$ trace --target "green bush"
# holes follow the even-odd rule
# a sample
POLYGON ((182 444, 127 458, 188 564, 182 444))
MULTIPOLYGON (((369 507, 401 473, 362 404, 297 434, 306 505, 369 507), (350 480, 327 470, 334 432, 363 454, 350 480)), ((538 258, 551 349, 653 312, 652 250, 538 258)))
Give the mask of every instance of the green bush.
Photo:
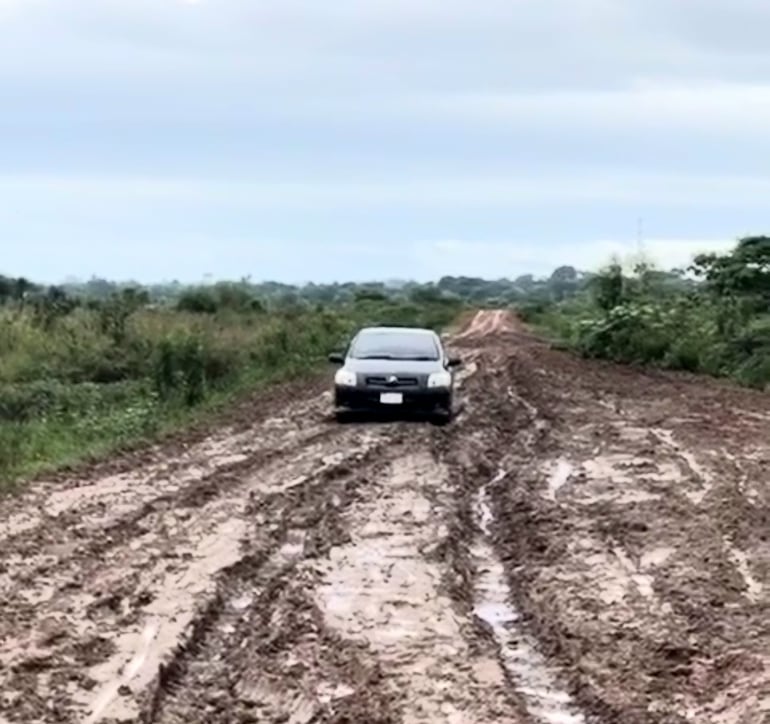
POLYGON ((770 238, 758 237, 740 243, 732 253, 724 256, 708 255, 697 258, 694 269, 707 280, 699 285, 689 281, 676 284, 676 274, 663 274, 644 264, 638 266, 634 276, 625 277, 618 265, 613 265, 592 279, 586 292, 559 304, 540 301, 521 306, 521 315, 589 357, 605 358, 619 362, 647 364, 731 377, 743 384, 761 388, 770 384, 770 238))
POLYGON ((184 292, 180 297, 177 303, 177 310, 185 312, 196 313, 213 314, 217 312, 219 308, 219 302, 212 290, 202 289, 194 289, 184 292))
POLYGON ((12 478, 15 472, 21 468, 25 459, 25 443, 27 439, 25 427, 18 421, 0 423, 0 479, 12 478))
POLYGON ((241 313, 251 312, 259 314, 266 312, 265 306, 261 300, 255 297, 245 285, 222 282, 210 287, 200 287, 187 290, 182 293, 177 302, 177 310, 197 314, 214 314, 222 310, 228 310, 241 313))
POLYGON ((638 305, 634 304, 622 304, 610 309, 605 316, 583 321, 578 328, 577 342, 579 350, 588 356, 609 358, 616 361, 641 363, 662 362, 669 348, 667 321, 665 311, 651 304, 638 305))

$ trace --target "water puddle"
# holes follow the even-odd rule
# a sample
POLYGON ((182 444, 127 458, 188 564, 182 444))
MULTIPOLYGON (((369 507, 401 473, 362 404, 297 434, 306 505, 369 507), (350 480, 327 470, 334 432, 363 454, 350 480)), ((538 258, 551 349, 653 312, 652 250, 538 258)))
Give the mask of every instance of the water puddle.
POLYGON ((41 524, 42 519, 42 515, 32 513, 25 511, 25 512, 14 514, 9 517, 0 524, 0 542, 12 537, 19 536, 32 530, 41 524))
POLYGON ((628 555, 625 550, 619 547, 615 547, 614 554, 619 564, 632 583, 633 582, 641 596, 645 598, 653 598, 655 594, 654 591, 654 581, 653 577, 647 574, 641 573, 637 567, 628 555))
POLYGON ((141 629, 119 634, 113 641, 117 652, 107 660, 90 671, 91 678, 104 684, 97 689, 96 696, 90 700, 83 694, 84 702, 90 711, 86 724, 92 724, 109 718, 133 722, 139 711, 134 697, 121 696, 123 691, 143 691, 156 674, 161 664, 167 659, 182 640, 185 632, 194 618, 197 604, 214 587, 216 574, 235 563, 242 557, 241 542, 247 530, 246 522, 236 519, 227 521, 209 535, 202 538, 196 550, 191 553, 189 566, 178 573, 159 574, 154 581, 152 600, 142 612, 146 621, 141 629))
POLYGON ((573 472, 573 467, 570 462, 562 458, 556 462, 549 476, 548 483, 548 488, 546 496, 549 500, 556 501, 558 491, 568 483, 573 472))
POLYGON ((532 419, 537 419, 539 415, 537 408, 528 401, 516 393, 512 387, 508 387, 507 392, 508 396, 511 401, 523 407, 532 419))
POLYGON ((749 600, 755 603, 761 599, 764 588, 762 583, 755 578, 752 573, 749 564, 749 557, 745 552, 733 546, 729 540, 725 538, 724 542, 727 553, 729 557, 734 564, 744 582, 746 589, 745 594, 749 600))
POLYGON ((597 457, 583 462, 583 469, 588 479, 596 482, 614 486, 621 485, 629 485, 633 483, 634 479, 629 473, 625 466, 632 458, 626 455, 606 455, 597 457))
POLYGON ((438 593, 441 577, 440 566, 424 560, 420 552, 423 536, 434 526, 431 502, 419 492, 404 485, 406 475, 425 476, 424 480, 444 473, 427 462, 406 459, 397 463, 392 479, 393 488, 380 498, 353 529, 354 539, 350 544, 332 548, 327 562, 319 566, 324 575, 324 582, 316 591, 329 626, 351 636, 362 636, 376 649, 385 654, 404 645, 420 648, 429 641, 432 648, 439 641, 450 643, 453 639, 462 642, 450 601, 438 593))
POLYGON ((489 499, 489 487, 505 477, 504 471, 480 490, 476 502, 476 516, 483 533, 475 542, 472 552, 478 573, 475 583, 475 615, 489 626, 496 642, 504 668, 524 701, 529 714, 536 721, 545 724, 585 724, 585 717, 578 712, 569 694, 559 687, 557 673, 539 652, 536 641, 519 626, 520 616, 511 603, 511 592, 507 583, 504 567, 488 541, 493 515, 489 499))
MULTIPOLYGON (((656 483, 671 483, 685 481, 680 466, 672 462, 657 460, 651 457, 630 455, 623 453, 608 453, 603 455, 598 455, 582 463, 579 475, 582 483, 580 489, 581 497, 574 501, 579 504, 612 503, 618 505, 631 505, 656 501, 662 499, 652 486, 656 483)), ((555 483, 559 483, 558 470, 553 473, 555 483)))
MULTIPOLYGON (((139 639, 139 647, 135 654, 123 671, 122 676, 103 689, 93 704, 92 713, 86 721, 86 724, 96 724, 115 701, 119 699, 121 690, 140 674, 151 652, 153 645, 158 637, 159 629, 157 622, 147 624, 139 639)), ((115 711, 116 716, 120 717, 133 716, 133 711, 115 711)))
POLYGON ((700 489, 696 490, 685 491, 684 494, 694 505, 700 505, 713 487, 714 483, 712 476, 696 459, 693 454, 681 447, 675 440, 672 431, 657 429, 652 431, 656 437, 674 450, 689 469, 694 477, 699 481, 701 485, 700 489))
POLYGON ((100 479, 93 483, 58 490, 49 496, 44 507, 46 515, 53 517, 57 517, 68 511, 76 508, 85 503, 91 504, 96 500, 118 496, 137 484, 137 480, 132 480, 130 475, 123 474, 100 479))
POLYGON ((455 376, 455 381, 458 387, 461 388, 464 382, 478 372, 478 364, 474 361, 470 361, 459 370, 455 376))
POLYGON ((648 437, 650 433, 649 428, 631 426, 624 422, 620 423, 615 423, 614 426, 621 440, 629 442, 644 442, 648 437))
POLYGON ((640 561, 640 567, 643 569, 648 569, 663 566, 676 552, 675 548, 665 547, 660 547, 647 552, 642 555, 640 561))
POLYGON ((629 491, 622 493, 607 493, 591 495, 585 495, 583 499, 576 501, 580 504, 587 505, 592 505, 598 503, 612 503, 618 505, 632 505, 651 502, 660 500, 661 496, 641 491, 629 491))

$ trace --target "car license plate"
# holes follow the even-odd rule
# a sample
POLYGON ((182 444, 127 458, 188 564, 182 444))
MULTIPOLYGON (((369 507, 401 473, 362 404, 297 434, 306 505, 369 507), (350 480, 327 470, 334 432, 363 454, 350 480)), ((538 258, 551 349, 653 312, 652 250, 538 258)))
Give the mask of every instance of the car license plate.
POLYGON ((382 393, 380 396, 380 401, 382 404, 393 405, 399 405, 403 403, 403 393, 382 393))

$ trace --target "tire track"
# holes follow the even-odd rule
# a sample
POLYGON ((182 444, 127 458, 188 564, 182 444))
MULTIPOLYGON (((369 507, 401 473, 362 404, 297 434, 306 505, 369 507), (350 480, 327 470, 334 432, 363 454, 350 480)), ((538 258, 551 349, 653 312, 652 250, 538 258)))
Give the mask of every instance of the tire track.
POLYGON ((436 508, 430 501, 447 486, 447 470, 433 459, 427 441, 419 445, 413 443, 399 453, 384 474, 372 480, 365 496, 347 514, 350 542, 334 547, 326 560, 316 562, 313 571, 321 577, 315 593, 316 606, 324 613, 325 625, 347 640, 365 643, 375 653, 386 678, 387 689, 404 722, 521 722, 519 707, 507 695, 503 673, 496 658, 477 645, 473 621, 457 616, 444 584, 447 574, 436 551, 448 543, 449 530, 444 522, 448 512, 436 508))
MULTIPOLYGON (((375 448, 383 438, 378 431, 368 434, 352 430, 336 432, 332 448, 327 444, 306 448, 292 461, 279 458, 255 475, 236 478, 233 485, 217 491, 218 478, 211 481, 209 500, 199 500, 200 506, 165 505, 147 518, 143 529, 134 536, 126 534, 120 545, 114 546, 107 561, 87 550, 83 556, 70 556, 52 574, 53 581, 22 581, 27 604, 10 601, 4 607, 2 644, 0 651, 2 685, 6 692, 21 691, 24 695, 11 703, 13 712, 25 722, 40 715, 45 701, 58 694, 63 700, 57 717, 70 710, 67 720, 78 721, 81 714, 99 708, 92 700, 101 701, 100 681, 108 687, 121 678, 119 670, 135 656, 150 625, 155 626, 154 649, 142 668, 143 683, 147 683, 150 671, 164 658, 194 619, 198 600, 209 597, 211 581, 223 570, 244 556, 240 543, 249 527, 248 510, 254 499, 275 494, 292 500, 292 488, 304 486, 308 480, 322 479, 356 462, 367 450, 375 448), (63 695, 63 678, 77 661, 79 686, 63 695)), ((39 721, 52 721, 48 713, 39 721)))
POLYGON ((142 713, 142 722, 327 721, 395 722, 389 711, 388 697, 380 690, 381 675, 376 662, 364 648, 340 639, 327 629, 311 597, 313 579, 300 566, 327 553, 332 546, 348 538, 340 517, 381 463, 381 450, 375 447, 355 465, 338 468, 321 478, 299 485, 290 495, 278 494, 256 501, 251 511, 258 531, 266 521, 272 521, 271 543, 257 562, 250 559, 233 574, 222 578, 218 596, 192 640, 178 651, 173 663, 162 673, 154 695, 142 713), (313 662, 312 668, 302 662, 313 662))
POLYGON ((312 442, 314 436, 330 432, 329 425, 318 424, 325 396, 296 402, 286 411, 286 416, 263 419, 243 431, 226 431, 198 443, 178 456, 150 465, 94 479, 76 480, 67 484, 39 483, 18 498, 0 501, 0 542, 6 551, 18 545, 27 546, 37 538, 44 537, 51 527, 67 528, 74 523, 82 526, 88 523, 95 529, 103 527, 162 496, 172 497, 203 478, 233 468, 255 456, 274 450, 287 450, 312 442))
MULTIPOLYGON (((509 476, 491 487, 494 517, 493 533, 506 564, 507 577, 526 626, 533 633, 548 661, 560 664, 568 689, 591 721, 648 724, 718 721, 745 724, 770 721, 770 661, 767 656, 770 637, 762 613, 767 611, 760 563, 770 560, 757 543, 768 510, 746 496, 746 467, 715 453, 709 442, 718 437, 715 420, 687 412, 690 398, 697 410, 699 394, 710 398, 709 382, 699 379, 684 390, 678 381, 675 395, 661 379, 652 380, 626 369, 588 363, 543 347, 512 348, 506 373, 516 396, 548 416, 546 433, 532 445, 503 431, 498 442, 510 450, 509 476)), ((495 415, 495 427, 505 427, 503 419, 495 415)))

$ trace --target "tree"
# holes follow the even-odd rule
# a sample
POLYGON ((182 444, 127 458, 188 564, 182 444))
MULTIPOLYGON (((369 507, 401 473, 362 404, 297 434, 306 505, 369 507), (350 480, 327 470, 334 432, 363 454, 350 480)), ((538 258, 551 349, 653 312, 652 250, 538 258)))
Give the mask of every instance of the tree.
POLYGON ((572 266, 568 266, 561 266, 555 269, 551 276, 551 282, 576 282, 578 278, 578 271, 572 266))
POLYGON ((440 290, 431 284, 429 284, 413 289, 409 294, 409 300, 414 303, 421 304, 427 304, 436 302, 441 300, 442 296, 440 290))
POLYGON ((605 311, 609 311, 617 307, 623 302, 624 296, 624 279, 621 265, 616 260, 601 273, 592 279, 592 283, 595 300, 598 306, 605 311))
POLYGON ((531 274, 526 274, 518 277, 514 280, 514 285, 522 290, 526 292, 532 288, 536 283, 534 276, 531 274))
POLYGON ((696 257, 691 269, 697 277, 702 278, 715 306, 717 322, 720 334, 729 338, 739 337, 753 318, 770 311, 770 237, 754 236, 740 239, 732 252, 725 254, 703 254, 696 257))
POLYGON ((549 281, 549 285, 553 298, 557 301, 561 301, 566 297, 576 291, 578 286, 578 272, 573 266, 559 266, 552 274, 549 281))
POLYGON ((13 297, 15 285, 13 280, 4 276, 0 276, 0 305, 8 301, 13 297))
POLYGON ((218 311, 219 305, 217 298, 210 289, 202 288, 192 288, 183 292, 180 296, 177 302, 177 309, 181 311, 199 314, 213 314, 218 311))
POLYGON ((722 296, 737 296, 752 297, 766 308, 770 308, 770 237, 762 236, 754 236, 741 239, 731 253, 722 255, 712 254, 703 254, 696 257, 692 269, 695 274, 704 279, 711 290, 722 296))
POLYGON ((15 282, 14 297, 17 301, 23 301, 29 292, 34 290, 35 286, 30 281, 23 277, 19 277, 15 282))

